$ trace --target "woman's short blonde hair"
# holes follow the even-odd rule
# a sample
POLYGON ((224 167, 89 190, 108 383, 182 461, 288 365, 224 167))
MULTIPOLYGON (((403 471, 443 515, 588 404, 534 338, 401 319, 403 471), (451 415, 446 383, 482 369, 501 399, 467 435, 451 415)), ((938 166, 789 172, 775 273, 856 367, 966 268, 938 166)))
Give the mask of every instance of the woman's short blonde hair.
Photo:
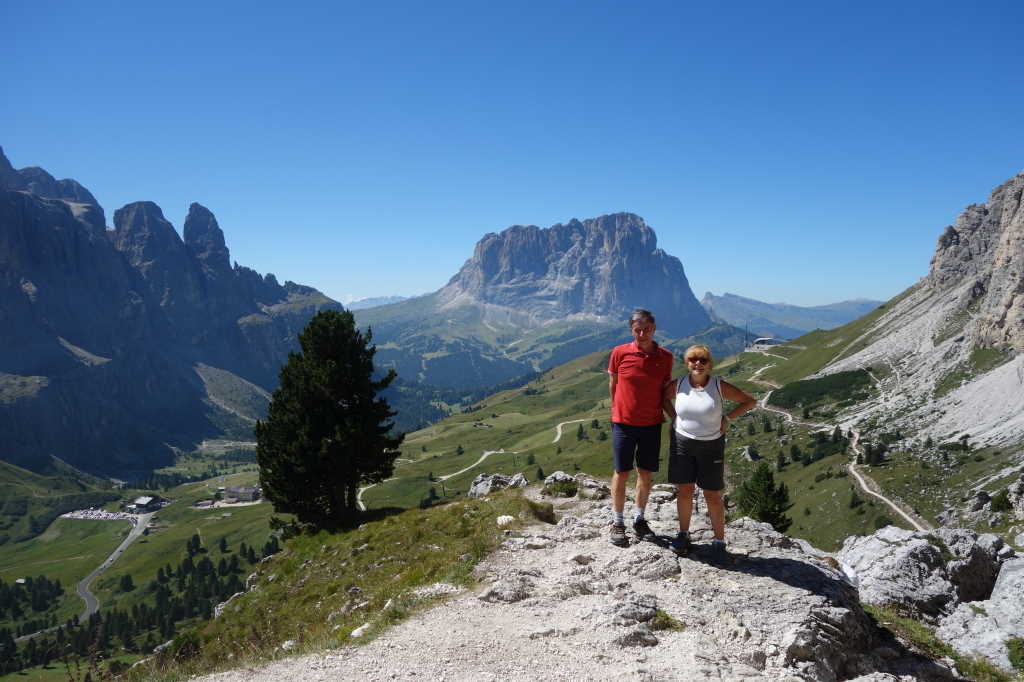
POLYGON ((713 366, 714 362, 712 351, 709 347, 703 344, 695 344, 686 349, 686 350, 683 354, 684 361, 691 356, 692 353, 699 352, 709 359, 708 365, 709 369, 713 366))

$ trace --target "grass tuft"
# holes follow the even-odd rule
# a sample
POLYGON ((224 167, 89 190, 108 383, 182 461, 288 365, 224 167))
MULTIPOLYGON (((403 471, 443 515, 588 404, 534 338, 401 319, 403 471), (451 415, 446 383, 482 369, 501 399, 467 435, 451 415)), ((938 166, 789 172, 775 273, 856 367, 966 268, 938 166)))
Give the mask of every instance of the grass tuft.
POLYGON ((1013 682, 1014 677, 984 658, 975 656, 965 656, 938 638, 933 630, 925 624, 901 614, 897 607, 864 604, 864 609, 874 620, 878 626, 888 631, 909 648, 922 655, 931 659, 952 658, 958 671, 967 678, 976 682, 1013 682))
POLYGON ((650 626, 652 630, 659 631, 683 631, 686 627, 685 623, 675 618, 662 609, 656 609, 655 616, 650 622, 650 626))

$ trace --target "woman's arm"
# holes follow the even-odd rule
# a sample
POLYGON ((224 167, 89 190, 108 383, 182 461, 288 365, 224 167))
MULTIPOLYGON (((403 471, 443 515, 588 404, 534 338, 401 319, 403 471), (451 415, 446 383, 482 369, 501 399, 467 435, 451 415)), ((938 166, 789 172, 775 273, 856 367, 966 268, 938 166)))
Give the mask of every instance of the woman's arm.
POLYGON ((757 400, 744 391, 730 384, 723 380, 720 380, 720 388, 723 398, 733 402, 739 403, 729 414, 723 414, 721 426, 721 433, 725 434, 729 421, 733 421, 752 409, 757 405, 757 400))

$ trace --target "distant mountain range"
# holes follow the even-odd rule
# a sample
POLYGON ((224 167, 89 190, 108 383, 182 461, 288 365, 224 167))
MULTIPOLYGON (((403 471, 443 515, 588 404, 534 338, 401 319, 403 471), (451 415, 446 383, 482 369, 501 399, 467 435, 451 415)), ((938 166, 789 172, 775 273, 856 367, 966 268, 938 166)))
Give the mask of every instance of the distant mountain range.
POLYGON ((371 297, 355 300, 345 304, 346 308, 353 311, 365 309, 399 302, 407 299, 409 297, 399 296, 381 296, 379 297, 371 297))
MULTIPOLYGON (((190 451, 202 440, 223 435, 251 439, 252 425, 265 411, 281 365, 297 346, 297 335, 317 310, 342 306, 317 290, 232 263, 223 232, 210 209, 192 203, 180 237, 156 204, 142 200, 114 211, 112 229, 94 196, 74 179, 57 180, 41 168, 15 169, 0 152, 0 411, 0 458, 29 468, 45 466, 52 454, 85 471, 128 477, 172 462, 176 450, 190 451)), ((546 227, 518 226, 482 236, 472 255, 444 288, 425 296, 356 310, 359 326, 372 325, 379 369, 394 367, 400 376, 388 397, 399 410, 399 428, 410 428, 445 415, 440 405, 473 400, 499 385, 512 385, 541 370, 629 339, 626 320, 635 307, 649 308, 658 316, 659 340, 677 348, 701 339, 723 355, 742 347, 743 331, 712 320, 693 295, 680 261, 658 248, 655 232, 635 214, 621 213, 546 227)))
POLYGON ((728 293, 719 296, 707 291, 700 303, 712 317, 750 331, 751 335, 791 339, 815 329, 831 329, 861 317, 880 305, 882 301, 863 299, 848 300, 827 305, 804 307, 781 303, 768 303, 728 293))
POLYGON ((680 260, 658 248, 655 232, 636 214, 620 213, 541 228, 534 226, 513 226, 499 233, 486 234, 476 245, 473 254, 444 288, 431 294, 355 313, 360 326, 371 325, 378 348, 377 362, 396 369, 400 376, 440 387, 484 387, 526 375, 629 339, 626 321, 634 308, 643 307, 656 313, 661 340, 677 346, 700 337, 724 354, 742 347, 742 331, 723 323, 715 324, 693 295, 680 260))

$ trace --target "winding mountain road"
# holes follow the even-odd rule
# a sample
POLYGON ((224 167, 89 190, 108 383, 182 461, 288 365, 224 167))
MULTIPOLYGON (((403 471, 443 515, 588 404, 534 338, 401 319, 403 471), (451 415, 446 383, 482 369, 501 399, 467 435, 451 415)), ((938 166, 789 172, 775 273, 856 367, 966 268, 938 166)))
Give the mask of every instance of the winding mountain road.
MULTIPOLYGON (((79 622, 84 622, 92 615, 98 611, 100 603, 98 599, 89 589, 92 583, 98 576, 112 565, 135 540, 143 534, 150 520, 156 512, 145 513, 130 521, 133 525, 129 533, 108 558, 83 579, 76 584, 76 591, 85 603, 85 610, 79 618, 79 622)), ((16 642, 28 640, 38 635, 54 631, 63 625, 59 625, 16 638, 16 642)))

